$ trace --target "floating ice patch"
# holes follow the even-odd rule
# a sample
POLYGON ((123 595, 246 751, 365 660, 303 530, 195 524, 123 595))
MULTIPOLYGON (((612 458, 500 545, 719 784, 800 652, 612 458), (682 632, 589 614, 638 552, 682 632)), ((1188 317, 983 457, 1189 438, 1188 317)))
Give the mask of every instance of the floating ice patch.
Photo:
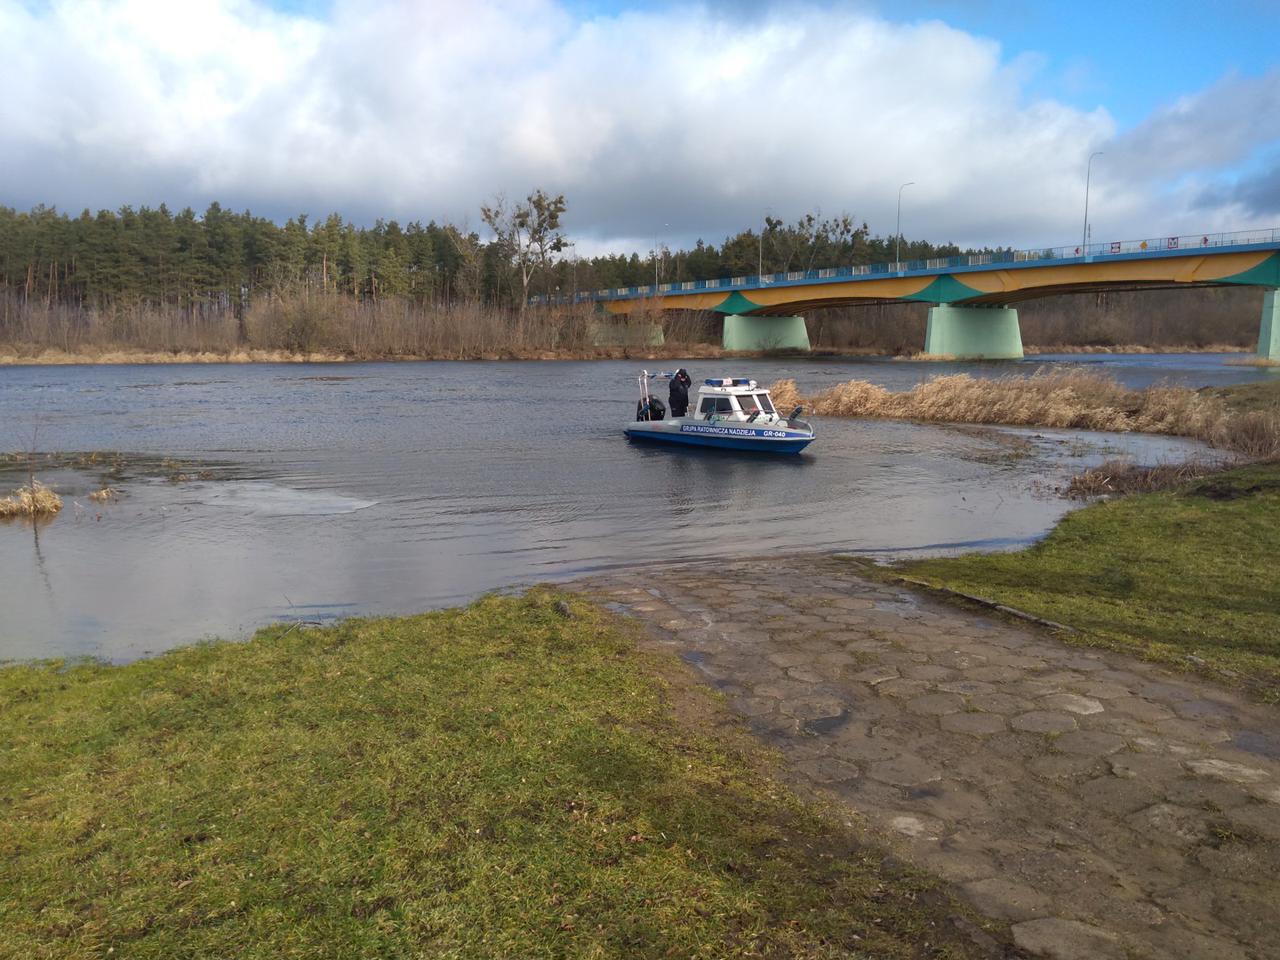
POLYGON ((193 485, 192 491, 200 502, 213 507, 225 507, 243 514, 270 516, 319 516, 348 514, 374 505, 377 501, 359 499, 323 491, 300 490, 264 481, 226 481, 228 482, 193 485))

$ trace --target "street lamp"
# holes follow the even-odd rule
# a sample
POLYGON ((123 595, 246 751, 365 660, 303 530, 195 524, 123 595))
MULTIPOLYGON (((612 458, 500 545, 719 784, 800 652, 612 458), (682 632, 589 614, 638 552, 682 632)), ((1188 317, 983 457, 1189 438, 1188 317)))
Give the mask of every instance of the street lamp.
MULTIPOLYGON (((659 238, 655 235, 654 252, 654 268, 655 272, 654 293, 655 297, 658 293, 659 281, 659 265, 658 260, 659 238)), ((663 223, 664 231, 669 230, 669 223, 663 223)))
POLYGON ((1080 232, 1080 256, 1088 256, 1089 250, 1089 181, 1093 176, 1093 157, 1102 156, 1102 150, 1097 150, 1089 154, 1089 163, 1084 169, 1084 227, 1080 232))
POLYGON ((1088 226, 1088 215, 1089 193, 1091 174, 1091 166, 1094 158, 1104 154, 1099 151, 1091 154, 1088 161, 1087 167, 1085 200, 1084 215, 1084 223, 1082 231, 1082 241, 1081 248, 1082 256, 1087 256, 1088 226))
POLYGON ((578 289, 577 280, 577 265, 578 259, 576 251, 576 242, 569 241, 566 245, 573 250, 572 270, 573 282, 573 296, 572 303, 577 304, 578 289))
POLYGON ((771 208, 767 208, 761 231, 758 238, 758 255, 757 276, 760 283, 763 284, 763 240, 764 234, 769 228, 769 223, 771 216, 771 208))
POLYGON ((895 263, 900 263, 900 247, 901 233, 900 229, 901 219, 901 205, 902 193, 906 186, 914 185, 916 182, 908 182, 901 185, 899 189, 897 204, 897 214, 895 234, 895 263))
MULTIPOLYGON (((670 223, 664 223, 664 235, 669 236, 670 232, 670 223)), ((665 266, 665 255, 668 249, 665 245, 662 255, 662 265, 665 266)))

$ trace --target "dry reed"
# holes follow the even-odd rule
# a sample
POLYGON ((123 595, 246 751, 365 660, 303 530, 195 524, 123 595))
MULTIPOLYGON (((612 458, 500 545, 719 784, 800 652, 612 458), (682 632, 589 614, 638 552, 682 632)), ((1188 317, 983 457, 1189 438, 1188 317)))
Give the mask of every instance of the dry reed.
POLYGON ((242 311, 229 308, 192 311, 136 305, 104 309, 10 303, 0 328, 0 363, 125 363, 304 362, 400 359, 528 359, 723 355, 718 343, 718 319, 688 311, 666 314, 651 308, 605 319, 586 304, 571 308, 510 310, 475 302, 416 302, 399 298, 364 301, 348 296, 303 289, 258 298, 242 311), (656 323, 664 332, 665 344, 650 347, 649 334, 656 323), (611 326, 610 337, 597 337, 602 320, 611 326))
POLYGON ((51 516, 61 510, 63 504, 61 499, 57 494, 42 483, 33 479, 29 485, 19 488, 10 496, 0 499, 0 518, 51 516))
POLYGON ((1269 411, 1233 412, 1218 395, 1162 384, 1142 390, 1130 390, 1104 374, 1079 371, 1056 371, 979 380, 964 373, 938 377, 907 391, 897 393, 864 381, 849 381, 808 397, 800 394, 793 380, 783 380, 771 386, 778 408, 802 404, 814 415, 916 420, 934 422, 1028 426, 1120 432, 1145 432, 1189 437, 1254 460, 1280 458, 1280 413, 1269 411))
POLYGON ((1222 465, 1202 460, 1193 460, 1178 464, 1161 464, 1154 466, 1143 466, 1120 460, 1110 460, 1073 477, 1062 492, 1064 496, 1073 499, 1091 499, 1096 497, 1155 492, 1174 488, 1221 470, 1222 465))

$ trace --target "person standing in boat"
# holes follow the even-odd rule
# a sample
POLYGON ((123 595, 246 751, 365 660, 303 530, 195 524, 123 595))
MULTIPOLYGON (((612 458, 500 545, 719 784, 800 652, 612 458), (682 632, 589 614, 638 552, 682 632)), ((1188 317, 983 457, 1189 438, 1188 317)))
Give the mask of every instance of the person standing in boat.
POLYGON ((688 407, 688 388, 691 383, 691 378, 685 369, 679 368, 670 380, 669 393, 669 412, 671 417, 682 417, 686 415, 688 407))

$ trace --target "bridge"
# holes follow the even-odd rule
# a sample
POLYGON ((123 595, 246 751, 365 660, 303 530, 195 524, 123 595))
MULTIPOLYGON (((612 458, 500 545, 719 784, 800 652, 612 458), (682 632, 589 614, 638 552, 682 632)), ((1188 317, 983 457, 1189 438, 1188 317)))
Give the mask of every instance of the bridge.
MULTIPOLYGON (((1280 229, 1095 243, 1084 246, 1012 250, 906 262, 841 267, 757 276, 680 282, 577 293, 576 302, 593 302, 622 323, 626 314, 670 310, 713 311, 724 315, 723 346, 728 350, 810 349, 802 312, 826 307, 911 302, 930 304, 924 354, 973 359, 1010 359, 1024 356, 1015 304, 1035 298, 1066 293, 1240 285, 1265 289, 1257 352, 1263 357, 1280 361, 1280 229)), ((556 303, 575 302, 572 296, 551 299, 556 303)))

